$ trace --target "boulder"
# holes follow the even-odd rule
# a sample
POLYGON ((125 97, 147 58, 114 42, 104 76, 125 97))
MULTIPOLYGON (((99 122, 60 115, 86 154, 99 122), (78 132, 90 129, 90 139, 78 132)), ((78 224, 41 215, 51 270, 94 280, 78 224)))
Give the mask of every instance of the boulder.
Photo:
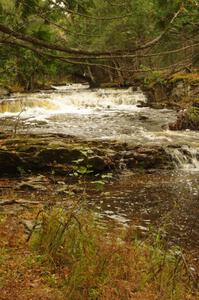
POLYGON ((104 171, 108 166, 104 158, 99 156, 93 156, 88 159, 88 163, 94 171, 104 171))

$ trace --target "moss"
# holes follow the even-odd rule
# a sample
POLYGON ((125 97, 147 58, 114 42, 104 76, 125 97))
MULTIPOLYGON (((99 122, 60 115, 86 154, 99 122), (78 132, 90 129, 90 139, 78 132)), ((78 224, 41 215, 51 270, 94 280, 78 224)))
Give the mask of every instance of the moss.
POLYGON ((146 86, 148 86, 152 87, 156 85, 156 84, 160 84, 162 85, 166 84, 167 81, 164 73, 157 71, 153 71, 144 78, 144 82, 146 86))
POLYGON ((187 112, 187 114, 189 121, 193 122, 194 123, 198 123, 199 125, 199 107, 190 107, 187 112))
POLYGON ((71 144, 71 142, 69 143, 57 140, 58 141, 52 141, 48 143, 48 147, 52 149, 58 149, 63 148, 72 149, 76 148, 74 149, 84 150, 85 148, 82 144, 73 142, 71 144))
POLYGON ((169 81, 173 83, 174 83, 178 81, 185 81, 189 83, 199 83, 199 74, 197 73, 190 73, 184 74, 186 73, 177 73, 173 75, 172 75, 169 81))

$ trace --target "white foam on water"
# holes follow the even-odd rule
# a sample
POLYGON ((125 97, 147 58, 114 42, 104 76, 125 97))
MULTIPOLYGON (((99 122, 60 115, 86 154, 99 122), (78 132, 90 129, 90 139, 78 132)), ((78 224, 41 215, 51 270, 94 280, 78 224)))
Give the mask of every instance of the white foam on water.
POLYGON ((199 148, 194 148, 187 145, 185 145, 179 148, 169 148, 166 150, 171 156, 173 160, 176 167, 176 168, 188 171, 199 171, 199 148))
MULTIPOLYGON (((66 89, 66 93, 48 93, 22 94, 18 94, 14 97, 3 100, 0 103, 0 117, 17 115, 21 112, 21 117, 29 117, 33 115, 39 119, 43 118, 47 118, 51 115, 66 113, 67 114, 86 114, 97 113, 101 111, 105 112, 108 111, 109 113, 116 110, 123 111, 137 111, 140 109, 136 106, 140 102, 146 102, 146 97, 140 92, 133 92, 132 89, 99 89, 94 91, 92 90, 79 90, 77 86, 74 90, 66 89)), ((61 87, 57 88, 61 90, 61 87)))

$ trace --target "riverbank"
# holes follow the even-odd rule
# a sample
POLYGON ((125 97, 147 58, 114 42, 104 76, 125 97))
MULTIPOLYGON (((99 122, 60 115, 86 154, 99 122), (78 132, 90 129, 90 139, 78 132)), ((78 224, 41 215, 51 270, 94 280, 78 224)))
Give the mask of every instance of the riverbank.
POLYGON ((168 76, 164 76, 158 75, 154 78, 144 78, 144 82, 143 89, 146 93, 148 98, 148 102, 151 107, 158 108, 171 108, 180 111, 178 115, 177 121, 169 125, 171 130, 183 130, 187 129, 194 130, 199 130, 199 109, 198 111, 199 103, 199 76, 198 72, 194 73, 189 72, 179 73, 181 72, 168 76))
POLYGON ((42 204, 31 203, 24 202, 16 214, 1 215, 0 222, 1 251, 0 256, 1 261, 0 280, 2 290, 0 300, 19 300, 40 299, 44 300, 79 299, 133 299, 155 299, 196 300, 198 296, 197 291, 197 280, 190 264, 191 258, 176 248, 165 249, 164 239, 161 231, 151 236, 147 240, 139 239, 136 232, 133 228, 126 230, 118 230, 106 226, 102 228, 98 223, 97 218, 87 211, 82 210, 75 204, 66 210, 59 207, 52 210, 44 209, 42 204))

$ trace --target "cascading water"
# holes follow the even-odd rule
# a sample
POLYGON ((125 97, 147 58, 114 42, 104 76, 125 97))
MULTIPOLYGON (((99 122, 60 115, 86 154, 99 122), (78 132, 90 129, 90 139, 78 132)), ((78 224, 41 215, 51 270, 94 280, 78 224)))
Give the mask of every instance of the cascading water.
POLYGON ((125 89, 96 89, 90 90, 87 85, 76 84, 63 87, 54 87, 54 90, 35 93, 23 94, 14 94, 13 96, 0 100, 0 125, 6 127, 11 130, 15 125, 17 119, 18 130, 24 132, 43 133, 59 133, 81 137, 85 139, 114 140, 136 144, 149 145, 160 145, 166 148, 173 160, 177 168, 190 170, 191 169, 199 170, 198 165, 199 133, 188 131, 170 131, 166 129, 166 125, 176 119, 176 115, 175 111, 163 109, 157 110, 146 107, 142 107, 138 104, 147 102, 146 96, 139 90, 135 91, 131 88, 125 89), (179 147, 172 147, 175 145, 179 147))
POLYGON ((185 145, 180 148, 167 148, 167 152, 171 155, 173 161, 176 167, 176 168, 185 170, 190 171, 199 171, 199 149, 190 147, 190 146, 185 145))
POLYGON ((141 102, 146 102, 146 98, 143 93, 139 92, 133 92, 131 88, 127 89, 108 89, 88 90, 84 88, 77 90, 79 89, 66 88, 66 89, 59 87, 58 91, 45 92, 30 94, 18 94, 14 95, 14 97, 6 99, 0 101, 0 114, 7 113, 18 113, 23 110, 25 111, 24 115, 29 115, 34 113, 36 118, 37 115, 42 113, 47 115, 60 113, 89 112, 89 110, 106 109, 121 109, 130 108, 135 109, 136 105, 141 102))

